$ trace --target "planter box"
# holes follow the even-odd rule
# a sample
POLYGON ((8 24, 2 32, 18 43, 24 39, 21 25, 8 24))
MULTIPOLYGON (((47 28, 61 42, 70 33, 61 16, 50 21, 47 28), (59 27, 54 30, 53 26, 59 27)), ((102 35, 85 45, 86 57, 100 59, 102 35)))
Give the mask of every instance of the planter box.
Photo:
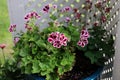
POLYGON ((28 75, 25 80, 45 80, 45 78, 44 77, 40 77, 36 75, 28 75))
MULTIPOLYGON (((103 70, 103 68, 99 68, 97 71, 88 77, 82 80, 97 80, 97 79, 100 75, 103 70)), ((40 77, 36 75, 28 75, 26 79, 27 80, 45 80, 45 78, 44 77, 40 77)))

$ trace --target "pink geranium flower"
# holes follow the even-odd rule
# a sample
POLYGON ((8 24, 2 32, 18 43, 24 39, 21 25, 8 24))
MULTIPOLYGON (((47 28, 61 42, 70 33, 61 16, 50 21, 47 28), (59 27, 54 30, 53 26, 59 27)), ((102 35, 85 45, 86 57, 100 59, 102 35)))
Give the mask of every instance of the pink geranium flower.
POLYGON ((89 32, 88 33, 87 29, 83 29, 81 32, 80 38, 82 38, 86 39, 90 37, 89 32))
POLYGON ((56 9, 57 9, 57 5, 53 5, 53 8, 56 9))
POLYGON ((48 6, 47 4, 43 9, 44 12, 48 13, 50 8, 49 4, 48 6))
POLYGON ((77 45, 82 46, 80 47, 85 47, 86 44, 82 41, 78 41, 77 45))
POLYGON ((66 12, 71 10, 72 9, 68 6, 69 7, 65 7, 64 9, 66 12))
POLYGON ((81 32, 80 37, 80 39, 77 44, 78 45, 82 47, 85 47, 88 43, 88 38, 90 37, 89 33, 87 29, 83 29, 81 32))
POLYGON ((15 24, 11 24, 9 28, 9 32, 14 32, 16 28, 16 25, 15 24))
POLYGON ((63 45, 61 44, 60 40, 55 40, 55 42, 53 44, 54 47, 59 48, 63 45))
POLYGON ((94 27, 98 26, 99 22, 97 21, 95 22, 94 23, 93 25, 96 26, 94 27))
POLYGON ((48 42, 52 44, 53 46, 57 48, 61 48, 61 46, 67 46, 67 44, 68 38, 62 33, 57 32, 53 32, 49 35, 48 40, 48 42))
POLYGON ((6 44, 0 44, 0 48, 3 49, 6 47, 6 44))
POLYGON ((33 18, 39 19, 40 17, 40 15, 36 12, 31 12, 27 14, 26 14, 24 18, 24 19, 28 21, 33 18))
POLYGON ((77 13, 78 11, 77 7, 76 9, 75 7, 73 10, 74 13, 77 13))
POLYGON ((71 18, 67 17, 65 18, 65 22, 70 22, 71 20, 71 18))
POLYGON ((81 13, 77 13, 79 12, 75 13, 75 17, 76 19, 80 19, 81 15, 81 13))
POLYGON ((68 7, 64 7, 61 11, 62 12, 67 12, 71 10, 71 7, 67 6, 68 7))
POLYGON ((111 7, 107 7, 106 9, 105 7, 105 12, 108 13, 109 13, 112 8, 111 7))
POLYGON ((17 37, 15 38, 14 39, 14 44, 15 44, 21 39, 17 37))
POLYGON ((53 38, 50 38, 49 36, 48 41, 49 43, 53 43, 53 38))

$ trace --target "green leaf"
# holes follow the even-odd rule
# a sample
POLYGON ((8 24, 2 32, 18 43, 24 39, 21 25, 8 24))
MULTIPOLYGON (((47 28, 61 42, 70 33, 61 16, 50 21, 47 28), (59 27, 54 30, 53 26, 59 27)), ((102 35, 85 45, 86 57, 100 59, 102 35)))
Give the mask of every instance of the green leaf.
POLYGON ((45 64, 41 63, 39 63, 40 68, 43 72, 44 71, 47 69, 45 64))
POLYGON ((37 53, 37 48, 35 47, 33 47, 32 50, 32 54, 37 54, 36 51, 37 53))
POLYGON ((65 74, 64 73, 64 69, 63 68, 65 67, 62 66, 58 68, 58 71, 59 75, 65 74))
POLYGON ((46 75, 46 80, 60 80, 58 75, 56 74, 58 73, 51 73, 48 75, 46 75))
POLYGON ((24 57, 28 55, 27 51, 25 49, 21 49, 19 55, 22 57, 24 57))
POLYGON ((61 65, 65 66, 64 65, 68 64, 68 60, 66 59, 62 59, 61 64, 61 65))
POLYGON ((36 43, 39 47, 46 48, 46 45, 44 41, 43 40, 40 40, 36 41, 36 43))
POLYGON ((52 20, 56 20, 58 18, 54 15, 50 15, 50 17, 52 20))
POLYGON ((95 45, 90 45, 88 47, 90 50, 94 50, 95 49, 95 45))
POLYGON ((28 57, 25 57, 20 60, 22 60, 21 65, 22 66, 26 66, 29 62, 30 61, 26 58, 28 57))
POLYGON ((31 73, 32 68, 30 64, 26 66, 25 69, 25 73, 27 74, 31 73))
POLYGON ((39 61, 37 60, 33 60, 32 73, 39 73, 40 71, 39 61))
POLYGON ((89 58, 90 59, 92 64, 96 62, 97 61, 95 57, 95 53, 90 52, 92 51, 87 51, 85 54, 85 56, 89 58))

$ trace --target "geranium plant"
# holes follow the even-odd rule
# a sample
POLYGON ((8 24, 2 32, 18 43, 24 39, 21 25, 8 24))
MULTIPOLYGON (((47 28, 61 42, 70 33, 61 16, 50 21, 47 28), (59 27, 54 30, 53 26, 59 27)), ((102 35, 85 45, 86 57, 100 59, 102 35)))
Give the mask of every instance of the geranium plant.
MULTIPOLYGON (((97 14, 95 11, 92 17, 96 20, 90 23, 85 20, 81 20, 83 19, 90 14, 79 13, 78 8, 72 8, 68 6, 63 8, 64 9, 59 9, 57 5, 53 5, 49 4, 44 6, 42 10, 45 14, 49 14, 50 20, 48 24, 49 26, 43 30, 39 29, 40 26, 35 22, 43 15, 40 15, 36 12, 31 12, 27 14, 26 14, 24 19, 26 20, 25 25, 26 32, 19 33, 19 38, 18 36, 14 38, 15 47, 14 48, 14 57, 17 62, 20 65, 17 67, 21 68, 22 72, 26 74, 37 74, 41 76, 45 76, 47 80, 60 80, 58 79, 65 80, 70 80, 81 79, 86 76, 83 76, 82 70, 84 72, 83 73, 87 73, 87 70, 91 69, 91 65, 93 67, 92 69, 97 66, 103 66, 105 61, 109 58, 113 56, 114 52, 114 48, 113 46, 114 42, 113 37, 112 35, 107 35, 107 32, 103 27, 109 17, 109 13, 111 8, 109 6, 109 0, 105 0, 101 1, 97 1, 94 5, 94 6, 100 14, 97 14), (59 22, 59 19, 62 15, 63 16, 60 20, 59 22), (78 21, 78 25, 76 22, 74 21, 78 21), (82 75, 83 77, 82 78, 80 78, 82 75)), ((81 8, 86 11, 85 13, 92 11, 92 6, 93 4, 91 0, 86 0, 85 3, 87 5, 85 5, 81 8)), ((11 25, 9 30, 11 32, 15 31, 15 28, 19 25, 15 26, 11 25)))

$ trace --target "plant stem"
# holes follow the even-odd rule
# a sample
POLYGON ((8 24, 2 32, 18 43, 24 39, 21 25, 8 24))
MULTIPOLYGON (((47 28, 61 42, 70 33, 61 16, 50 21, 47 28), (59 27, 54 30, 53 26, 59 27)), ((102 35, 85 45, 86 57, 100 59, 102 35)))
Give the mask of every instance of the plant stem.
POLYGON ((2 50, 4 61, 5 63, 5 58, 4 51, 2 48, 2 50))

